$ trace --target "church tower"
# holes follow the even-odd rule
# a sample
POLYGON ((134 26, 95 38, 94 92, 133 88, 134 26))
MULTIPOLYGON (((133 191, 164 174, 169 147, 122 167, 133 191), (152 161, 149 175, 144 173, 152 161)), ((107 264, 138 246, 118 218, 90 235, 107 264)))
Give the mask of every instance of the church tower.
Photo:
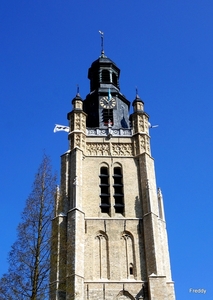
POLYGON ((50 300, 122 300, 126 299, 167 300, 175 300, 174 287, 171 275, 166 226, 161 190, 156 188, 154 164, 150 148, 149 123, 149 116, 144 110, 144 103, 137 94, 133 102, 133 112, 129 117, 130 102, 120 91, 120 70, 112 60, 106 57, 102 50, 101 56, 93 62, 88 72, 88 77, 90 81, 90 92, 83 101, 78 93, 72 101, 72 111, 68 113, 69 127, 69 149, 61 158, 61 185, 56 198, 55 211, 52 228, 51 273, 50 280, 50 300))

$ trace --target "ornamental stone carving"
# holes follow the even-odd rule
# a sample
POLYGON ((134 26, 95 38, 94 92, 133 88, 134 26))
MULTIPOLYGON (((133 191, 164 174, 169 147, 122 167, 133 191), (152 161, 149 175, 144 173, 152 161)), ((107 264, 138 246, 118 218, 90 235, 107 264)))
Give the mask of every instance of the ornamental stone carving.
POLYGON ((81 130, 85 132, 86 132, 86 118, 84 114, 80 113, 76 113, 73 115, 72 116, 70 120, 71 131, 75 131, 76 130, 80 131, 81 130))
POLYGON ((150 140, 149 136, 148 136, 145 134, 141 134, 137 136, 134 139, 133 143, 134 147, 133 146, 134 155, 138 155, 147 152, 145 153, 150 154, 150 140))
POLYGON ((131 143, 125 143, 119 144, 115 143, 113 144, 105 143, 107 144, 97 143, 87 143, 86 148, 86 155, 96 156, 107 156, 111 155, 116 156, 133 156, 133 148, 131 143))
POLYGON ((84 116, 82 116, 82 121, 81 122, 82 126, 82 130, 85 131, 86 127, 86 120, 84 116))
POLYGON ((146 133, 148 134, 149 132, 149 125, 147 116, 143 114, 142 114, 135 116, 132 121, 132 122, 134 133, 140 132, 141 134, 141 132, 146 133))
POLYGON ((80 147, 80 141, 81 139, 80 134, 76 134, 78 135, 75 135, 75 145, 79 147, 80 147))
POLYGON ((147 117, 144 116, 144 122, 145 132, 148 133, 149 131, 149 125, 147 117))
POLYGON ((128 143, 128 144, 126 143, 122 143, 124 144, 112 144, 112 155, 123 156, 133 156, 133 151, 132 144, 128 143))
POLYGON ((144 128, 145 128, 144 125, 144 121, 143 116, 138 116, 138 120, 139 130, 140 132, 144 132, 145 131, 144 128))
POLYGON ((79 115, 75 115, 75 128, 76 130, 80 130, 80 116, 79 115))
POLYGON ((110 155, 110 151, 109 144, 95 143, 87 143, 86 148, 86 154, 89 155, 93 156, 94 154, 94 156, 99 155, 101 156, 110 155))
POLYGON ((150 152, 150 141, 148 137, 146 137, 146 150, 149 154, 150 152))
POLYGON ((86 136, 82 136, 82 148, 85 149, 85 143, 86 145, 85 137, 86 136))
POLYGON ((145 152, 145 138, 146 137, 142 136, 140 138, 140 150, 142 153, 145 152))
POLYGON ((74 121, 72 117, 70 120, 70 126, 72 132, 74 129, 74 121))
POLYGON ((84 151, 85 150, 86 140, 85 135, 80 132, 73 132, 70 136, 69 138, 70 142, 70 148, 71 150, 76 147, 80 148, 84 151))

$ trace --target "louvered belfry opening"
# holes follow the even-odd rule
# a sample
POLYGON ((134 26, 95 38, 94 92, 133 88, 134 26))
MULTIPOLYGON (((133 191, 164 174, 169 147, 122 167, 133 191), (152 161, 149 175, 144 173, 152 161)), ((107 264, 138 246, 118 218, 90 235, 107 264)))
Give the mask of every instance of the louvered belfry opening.
POLYGON ((109 184, 109 175, 108 168, 106 167, 101 167, 100 170, 100 176, 99 174, 100 180, 100 194, 101 202, 100 206, 102 214, 103 213, 109 213, 110 207, 110 201, 109 184))
POLYGON ((123 178, 122 171, 121 167, 115 167, 113 176, 114 182, 113 186, 114 188, 114 195, 115 203, 114 208, 115 206, 115 212, 118 213, 123 213, 124 211, 124 205, 123 182, 123 178))

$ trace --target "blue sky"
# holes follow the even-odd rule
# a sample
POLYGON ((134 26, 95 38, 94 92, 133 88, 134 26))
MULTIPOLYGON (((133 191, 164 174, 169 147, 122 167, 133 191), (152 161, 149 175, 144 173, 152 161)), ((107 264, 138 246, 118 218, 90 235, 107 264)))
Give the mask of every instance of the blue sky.
POLYGON ((7 255, 12 244, 16 239, 16 229, 36 172, 44 151, 51 157, 54 169, 60 174, 60 157, 68 148, 67 136, 65 132, 53 133, 54 123, 67 125, 66 115, 71 109, 71 101, 76 93, 76 85, 80 84, 80 93, 83 99, 89 91, 88 69, 93 61, 100 55, 100 37, 98 30, 105 32, 105 52, 121 69, 120 83, 121 91, 131 102, 135 97, 135 86, 137 86, 140 97, 144 100, 146 112, 150 115, 150 122, 160 126, 150 130, 152 154, 155 160, 157 184, 162 189, 167 223, 173 279, 175 283, 177 299, 213 299, 212 273, 213 265, 212 247, 213 175, 213 133, 213 1, 205 0, 151 0, 120 1, 82 0, 75 1, 67 0, 0 0, 0 70, 0 88, 1 148, 0 163, 1 185, 0 234, 2 241, 0 247, 0 274, 7 272, 7 255), (208 290, 204 296, 188 292, 190 288, 208 290))

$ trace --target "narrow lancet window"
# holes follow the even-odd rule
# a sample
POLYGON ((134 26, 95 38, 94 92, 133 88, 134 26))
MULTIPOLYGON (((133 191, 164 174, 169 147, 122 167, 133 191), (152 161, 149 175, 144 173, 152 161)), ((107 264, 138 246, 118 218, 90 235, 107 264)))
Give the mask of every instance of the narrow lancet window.
POLYGON ((101 233, 96 236, 95 240, 94 259, 94 273, 95 279, 108 278, 108 272, 109 266, 108 261, 109 263, 108 256, 108 239, 105 233, 101 234, 101 233))
POLYGON ((121 249, 123 250, 123 254, 121 259, 122 267, 122 275, 121 273, 122 278, 133 278, 136 276, 135 263, 134 243, 133 237, 129 234, 130 233, 124 232, 122 236, 122 240, 121 249))
POLYGON ((133 275, 134 274, 133 269, 133 264, 131 262, 129 269, 129 275, 133 275))

